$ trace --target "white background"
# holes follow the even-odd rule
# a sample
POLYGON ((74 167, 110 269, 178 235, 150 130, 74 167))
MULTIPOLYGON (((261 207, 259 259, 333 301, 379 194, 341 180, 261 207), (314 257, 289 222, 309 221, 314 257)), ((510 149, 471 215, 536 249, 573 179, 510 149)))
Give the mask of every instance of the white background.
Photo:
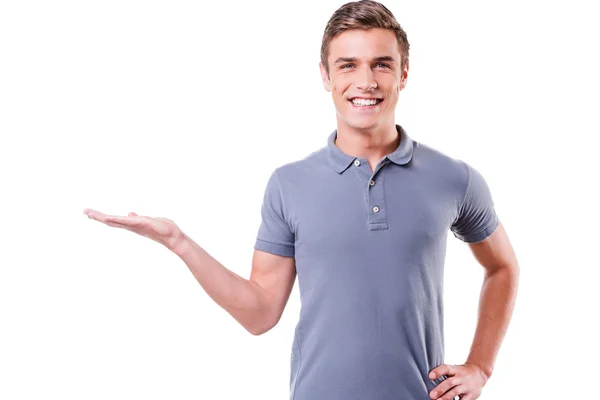
MULTIPOLYGON (((263 336, 252 336, 204 292, 181 260, 163 246, 144 237, 87 219, 84 207, 122 216, 129 212, 170 218, 226 267, 247 278, 260 218, 260 205, 269 174, 277 166, 300 159, 323 146, 336 121, 331 95, 323 89, 318 67, 321 36, 331 14, 345 1, 311 2, 3 1, 0 6, 0 198, 2 213, 0 240, 0 399, 284 399, 288 397, 290 350, 300 305, 297 282, 280 323, 263 336)), ((528 399, 597 398, 598 323, 598 190, 599 31, 591 1, 511 1, 496 2, 460 1, 385 2, 406 31, 411 45, 409 78, 396 109, 396 119, 414 139, 468 162, 484 174, 521 265, 519 294, 511 325, 481 399, 528 399)), ((464 363, 473 336, 482 271, 465 244, 449 234, 445 280, 446 363, 464 363)))

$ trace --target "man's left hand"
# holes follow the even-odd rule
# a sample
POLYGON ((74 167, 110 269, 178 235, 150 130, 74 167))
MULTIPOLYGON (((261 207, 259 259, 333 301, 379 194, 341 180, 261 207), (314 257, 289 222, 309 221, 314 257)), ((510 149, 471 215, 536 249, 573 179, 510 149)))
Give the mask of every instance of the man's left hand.
POLYGON ((488 377, 481 367, 473 364, 467 363, 460 365, 453 365, 443 364, 430 371, 429 378, 434 379, 443 375, 448 376, 435 389, 430 392, 431 399, 442 400, 453 400, 457 395, 462 400, 474 400, 480 397, 483 386, 487 383, 488 377))

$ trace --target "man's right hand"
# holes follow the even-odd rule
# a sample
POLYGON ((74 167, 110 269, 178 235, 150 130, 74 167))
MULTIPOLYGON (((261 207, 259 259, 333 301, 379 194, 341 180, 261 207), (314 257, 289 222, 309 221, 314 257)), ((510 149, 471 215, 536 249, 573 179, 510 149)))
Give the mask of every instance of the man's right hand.
POLYGON ((127 216, 117 216, 107 215, 95 210, 85 208, 83 212, 91 219, 93 219, 113 227, 123 228, 138 234, 149 238, 165 246, 172 251, 183 241, 185 236, 181 230, 172 220, 165 218, 155 218, 147 216, 140 216, 131 211, 127 216))
POLYGON ((295 261, 293 257, 277 255, 254 249, 252 264, 251 279, 246 279, 225 267, 189 237, 170 219, 141 216, 131 212, 126 216, 111 216, 88 208, 83 211, 88 217, 113 227, 124 228, 163 244, 182 259, 205 291, 214 301, 228 312, 246 329, 254 335, 259 335, 269 330, 278 323, 290 295, 296 276, 295 261))

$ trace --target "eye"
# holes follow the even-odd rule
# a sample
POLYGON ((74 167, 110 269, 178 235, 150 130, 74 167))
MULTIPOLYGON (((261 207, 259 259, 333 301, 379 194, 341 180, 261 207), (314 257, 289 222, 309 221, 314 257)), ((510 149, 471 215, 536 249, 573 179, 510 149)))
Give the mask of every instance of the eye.
MULTIPOLYGON (((381 65, 384 66, 384 67, 389 69, 391 68, 388 64, 380 62, 379 62, 375 64, 377 65, 381 65)), ((353 64, 345 64, 341 66, 340 65, 340 69, 347 69, 346 67, 355 65, 353 64)))

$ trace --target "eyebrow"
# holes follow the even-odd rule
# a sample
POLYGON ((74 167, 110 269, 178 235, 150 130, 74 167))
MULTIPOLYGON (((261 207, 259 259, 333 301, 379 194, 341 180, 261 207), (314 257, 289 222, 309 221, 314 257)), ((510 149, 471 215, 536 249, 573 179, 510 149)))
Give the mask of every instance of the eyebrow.
MULTIPOLYGON (((334 65, 343 62, 357 62, 359 58, 353 57, 339 57, 334 63, 334 65)), ((389 56, 378 56, 380 57, 375 57, 374 56, 373 61, 386 61, 390 62, 395 63, 395 61, 393 57, 389 56)))

